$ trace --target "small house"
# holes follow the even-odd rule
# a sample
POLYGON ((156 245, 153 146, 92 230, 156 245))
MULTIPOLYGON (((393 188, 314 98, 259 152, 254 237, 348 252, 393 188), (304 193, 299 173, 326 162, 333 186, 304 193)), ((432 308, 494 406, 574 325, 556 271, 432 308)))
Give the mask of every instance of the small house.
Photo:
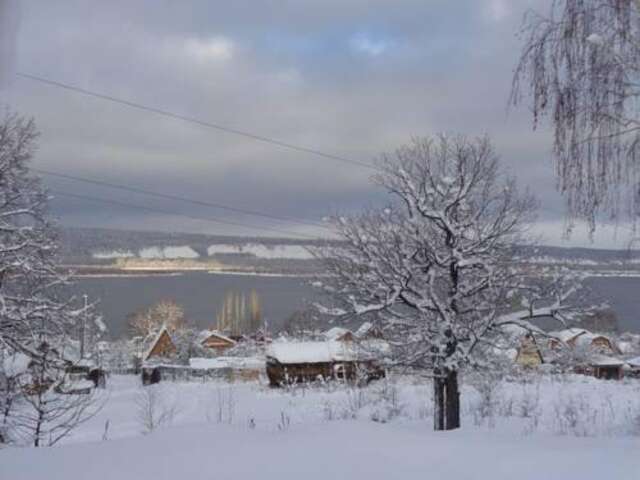
POLYGON ((214 350, 218 353, 221 353, 235 346, 237 342, 230 338, 217 331, 207 330, 201 332, 199 337, 198 342, 201 346, 209 349, 214 350))
POLYGON ((336 379, 348 381, 362 380, 368 382, 385 376, 385 371, 379 364, 376 357, 370 352, 362 349, 352 342, 335 341, 325 342, 278 342, 270 344, 267 354, 266 370, 271 386, 279 386, 290 384, 336 379))
POLYGON ((593 372, 593 376, 600 379, 607 379, 620 380, 623 376, 623 368, 626 362, 615 358, 603 355, 595 355, 590 361, 590 366, 593 372))
POLYGON ((515 358, 515 363, 524 367, 532 367, 540 365, 544 363, 544 360, 538 344, 533 334, 529 333, 521 338, 515 358))
POLYGON ((163 326, 154 337, 152 337, 141 359, 145 361, 155 357, 158 358, 174 356, 177 352, 177 349, 172 339, 166 326, 163 326))

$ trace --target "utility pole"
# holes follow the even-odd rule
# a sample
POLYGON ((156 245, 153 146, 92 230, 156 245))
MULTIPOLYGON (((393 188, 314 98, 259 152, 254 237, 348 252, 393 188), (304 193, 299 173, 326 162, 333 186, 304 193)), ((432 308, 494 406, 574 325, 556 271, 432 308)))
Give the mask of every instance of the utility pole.
MULTIPOLYGON (((80 360, 84 359, 85 339, 86 322, 86 318, 83 313, 81 320, 80 344, 80 360)), ((83 294, 84 304, 84 312, 85 314, 88 306, 88 298, 87 294, 83 294)))

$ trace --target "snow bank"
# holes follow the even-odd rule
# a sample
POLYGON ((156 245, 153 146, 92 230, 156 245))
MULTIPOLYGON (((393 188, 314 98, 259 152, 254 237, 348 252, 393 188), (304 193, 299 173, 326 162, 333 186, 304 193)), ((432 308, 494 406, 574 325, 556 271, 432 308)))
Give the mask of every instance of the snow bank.
POLYGON ((107 391, 96 391, 106 402, 102 411, 81 426, 57 448, 0 448, 0 478, 15 480, 135 480, 149 478, 156 480, 208 480, 212 478, 297 480, 360 479, 371 480, 397 478, 408 480, 428 478, 454 480, 602 480, 637 480, 640 462, 637 452, 638 437, 600 427, 604 424, 627 428, 629 424, 623 410, 636 407, 640 381, 609 382, 578 376, 531 378, 525 382, 501 381, 496 386, 495 407, 500 411, 493 427, 474 421, 481 395, 468 384, 462 384, 462 429, 454 432, 433 432, 431 418, 431 385, 423 379, 404 377, 374 383, 363 389, 350 389, 335 383, 316 388, 270 389, 257 383, 192 382, 176 383, 166 382, 144 389, 136 376, 110 376, 107 391), (178 407, 172 425, 164 425, 143 437, 137 400, 150 389, 156 390, 161 405, 178 407), (383 398, 395 403, 396 416, 389 420, 372 421, 383 398), (597 426, 598 431, 559 430, 565 417, 581 426, 597 426), (224 421, 216 420, 222 408, 227 416, 224 421), (538 430, 526 431, 521 427, 535 424, 538 430), (102 441, 108 420, 107 441, 102 441))
POLYGON ((259 258, 272 259, 310 259, 314 257, 311 254, 305 247, 298 245, 266 245, 250 243, 241 245, 225 244, 219 244, 211 245, 208 249, 208 255, 212 256, 216 254, 250 254, 259 258))

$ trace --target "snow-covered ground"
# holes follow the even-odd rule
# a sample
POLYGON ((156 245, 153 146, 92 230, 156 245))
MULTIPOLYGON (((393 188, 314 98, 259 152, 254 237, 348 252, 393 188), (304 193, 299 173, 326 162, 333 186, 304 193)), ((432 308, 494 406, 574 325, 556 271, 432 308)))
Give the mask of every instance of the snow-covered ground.
POLYGON ((379 382, 361 390, 336 385, 275 391, 259 383, 164 383, 143 389, 135 376, 113 376, 102 398, 105 407, 92 419, 78 428, 61 446, 50 448, 7 448, 0 451, 0 478, 13 480, 62 479, 173 479, 195 480, 217 478, 314 479, 486 479, 585 480, 596 479, 637 480, 639 473, 640 381, 608 382, 578 376, 494 382, 471 382, 463 387, 463 428, 454 432, 432 432, 431 422, 430 386, 423 380, 406 377, 379 382), (140 412, 148 412, 150 403, 154 405, 156 418, 165 412, 168 419, 148 434, 140 412))

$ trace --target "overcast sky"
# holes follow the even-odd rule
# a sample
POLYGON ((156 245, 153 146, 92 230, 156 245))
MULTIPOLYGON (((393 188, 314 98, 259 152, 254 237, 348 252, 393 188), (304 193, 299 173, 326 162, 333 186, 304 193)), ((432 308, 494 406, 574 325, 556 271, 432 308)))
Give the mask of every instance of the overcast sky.
MULTIPOLYGON (((384 196, 369 184, 370 170, 164 117, 7 74, 15 70, 358 161, 371 162, 379 153, 399 147, 413 136, 456 131, 471 135, 490 134, 501 157, 504 166, 538 194, 542 207, 538 229, 550 244, 588 245, 584 231, 578 231, 567 244, 561 241, 563 202, 555 190, 555 177, 549 154, 550 132, 532 130, 528 111, 506 111, 512 72, 521 44, 516 34, 527 7, 545 8, 547 0, 328 0, 316 1, 108 0, 0 0, 0 72, 4 96, 17 111, 35 117, 42 134, 35 167, 314 221, 336 210, 349 211, 384 200, 384 196), (20 12, 6 7, 20 3, 20 12)), ((53 202, 53 211, 65 225, 243 234, 254 234, 258 231, 59 197, 53 202)), ((46 184, 55 190, 118 200, 167 210, 310 233, 303 227, 168 201, 47 177, 46 184)), ((605 247, 625 244, 629 234, 623 229, 614 237, 610 229, 600 229, 593 246, 605 247)))

